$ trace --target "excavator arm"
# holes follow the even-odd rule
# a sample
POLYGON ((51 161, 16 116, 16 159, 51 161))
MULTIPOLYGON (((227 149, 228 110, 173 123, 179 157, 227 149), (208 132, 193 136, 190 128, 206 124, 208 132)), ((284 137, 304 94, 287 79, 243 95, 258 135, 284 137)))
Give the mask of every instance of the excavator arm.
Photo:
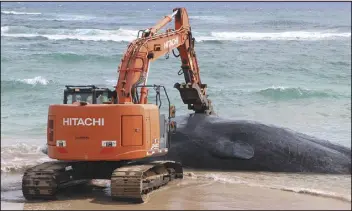
POLYGON ((165 17, 154 26, 148 29, 142 31, 142 36, 133 41, 128 47, 120 63, 118 70, 119 75, 116 90, 119 104, 130 103, 143 104, 147 103, 148 90, 145 86, 148 78, 150 62, 154 61, 177 48, 180 54, 174 56, 181 58, 182 65, 179 74, 184 74, 185 80, 183 84, 176 83, 174 87, 178 89, 181 95, 183 102, 188 105, 188 109, 193 110, 197 113, 213 114, 211 102, 207 97, 206 90, 206 84, 201 83, 199 68, 194 48, 194 39, 192 35, 187 12, 184 8, 176 8, 171 15, 165 17), (160 29, 172 21, 175 17, 175 29, 168 29, 163 33, 157 33, 160 29), (139 100, 136 96, 137 86, 142 86, 139 100))

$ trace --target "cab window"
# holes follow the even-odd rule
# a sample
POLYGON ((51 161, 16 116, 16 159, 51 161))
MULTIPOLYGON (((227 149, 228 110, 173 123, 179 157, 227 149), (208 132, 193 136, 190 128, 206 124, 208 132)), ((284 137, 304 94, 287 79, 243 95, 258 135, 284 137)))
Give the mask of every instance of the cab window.
POLYGON ((80 102, 84 101, 85 102, 92 103, 92 94, 90 93, 71 93, 73 94, 68 94, 67 97, 67 103, 70 104, 74 103, 75 102, 80 102))
POLYGON ((102 93, 97 93, 97 97, 96 102, 98 104, 104 104, 102 103, 106 102, 110 101, 108 97, 108 92, 100 92, 102 93))

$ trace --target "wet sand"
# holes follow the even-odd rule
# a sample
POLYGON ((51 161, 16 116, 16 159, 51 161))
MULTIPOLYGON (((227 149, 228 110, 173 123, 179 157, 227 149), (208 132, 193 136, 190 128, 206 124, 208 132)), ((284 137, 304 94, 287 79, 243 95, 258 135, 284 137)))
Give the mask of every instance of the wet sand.
POLYGON ((311 209, 324 209, 351 210, 351 202, 338 199, 324 197, 278 190, 262 187, 252 187, 245 184, 236 184, 222 183, 218 181, 207 181, 185 178, 184 180, 172 182, 169 186, 162 188, 151 194, 147 203, 141 204, 131 204, 120 202, 112 201, 109 196, 109 189, 95 188, 83 191, 73 191, 62 193, 57 201, 24 203, 24 210, 39 209, 59 210, 70 209, 101 210, 135 210, 139 209, 166 210, 178 210, 185 209, 189 210, 220 209, 311 209))

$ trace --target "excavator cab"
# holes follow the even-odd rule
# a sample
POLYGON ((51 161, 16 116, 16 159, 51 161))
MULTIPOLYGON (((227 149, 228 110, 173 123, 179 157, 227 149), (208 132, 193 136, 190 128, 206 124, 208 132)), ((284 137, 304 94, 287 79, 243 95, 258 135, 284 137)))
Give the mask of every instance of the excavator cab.
POLYGON ((112 103, 114 93, 115 92, 107 88, 100 88, 94 85, 66 85, 66 89, 64 91, 64 98, 63 103, 66 104, 72 104, 76 102, 83 102, 91 104, 97 104, 112 103))

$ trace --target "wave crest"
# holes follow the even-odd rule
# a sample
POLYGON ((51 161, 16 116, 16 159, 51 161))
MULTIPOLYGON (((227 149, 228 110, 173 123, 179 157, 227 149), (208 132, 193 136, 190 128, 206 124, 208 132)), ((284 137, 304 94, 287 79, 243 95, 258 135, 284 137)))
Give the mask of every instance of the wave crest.
MULTIPOLYGON (((136 39, 138 30, 124 29, 120 28, 115 30, 115 29, 106 30, 100 29, 38 29, 21 26, 5 26, 1 28, 1 36, 5 37, 38 39, 59 40, 71 40, 94 41, 105 41, 126 42, 130 42, 136 39)), ((269 40, 330 40, 351 38, 351 32, 334 32, 336 33, 328 32, 321 32, 317 31, 313 32, 301 31, 288 31, 286 32, 211 32, 210 34, 194 32, 197 42, 231 41, 246 41, 269 40)))
POLYGON ((1 33, 4 33, 9 31, 9 26, 2 26, 1 29, 1 33))
POLYGON ((222 41, 247 41, 270 40, 302 40, 306 41, 321 40, 329 40, 349 38, 351 37, 351 32, 337 33, 320 32, 318 31, 314 32, 300 31, 288 31, 286 32, 211 32, 211 36, 201 36, 195 39, 201 41, 221 40, 222 41))
POLYGON ((37 77, 26 79, 20 79, 16 80, 27 84, 34 85, 38 84, 45 85, 49 84, 50 81, 41 76, 37 76, 37 77))
POLYGON ((95 19, 95 17, 94 16, 78 15, 71 15, 65 14, 61 14, 56 17, 51 18, 47 18, 46 20, 50 20, 63 21, 86 21, 95 19))
POLYGON ((342 201, 351 202, 351 197, 345 196, 340 195, 332 192, 327 192, 319 190, 302 188, 271 188, 274 189, 278 189, 284 191, 298 193, 302 194, 306 194, 316 196, 324 197, 328 198, 332 198, 337 199, 342 201))
POLYGON ((10 173, 21 172, 30 167, 37 164, 47 161, 51 160, 50 158, 43 154, 44 147, 42 147, 35 145, 30 145, 22 143, 18 143, 10 146, 1 146, 1 173, 10 173))
MULTIPOLYGON (((259 187, 272 189, 290 192, 294 192, 300 194, 307 194, 321 197, 332 198, 337 199, 342 201, 351 202, 351 196, 347 195, 340 194, 332 192, 321 190, 309 188, 295 187, 289 187, 280 185, 268 184, 261 184, 250 181, 245 181, 247 180, 239 176, 227 176, 216 173, 207 173, 203 175, 200 175, 192 172, 188 172, 184 174, 186 175, 185 176, 191 179, 205 180, 209 180, 219 182, 225 184, 242 184, 247 185, 253 187, 259 187)), ((269 177, 272 178, 274 177, 269 177)))
POLYGON ((49 80, 41 76, 37 76, 33 78, 24 79, 4 80, 1 81, 1 86, 2 92, 9 92, 21 90, 27 90, 29 89, 34 90, 38 90, 43 88, 55 82, 51 81, 53 80, 49 80))
POLYGON ((257 92, 256 93, 265 97, 268 97, 277 100, 291 99, 310 98, 315 97, 320 98, 324 98, 331 97, 336 98, 339 96, 331 92, 325 91, 319 91, 306 89, 298 87, 298 88, 277 87, 274 86, 269 88, 263 89, 257 92))
POLYGON ((216 22, 225 21, 227 20, 226 17, 222 16, 209 16, 203 15, 201 16, 190 16, 190 20, 194 19, 195 20, 203 20, 207 22, 209 21, 212 22, 216 22))
POLYGON ((26 27, 8 27, 1 30, 1 36, 7 37, 22 38, 46 39, 51 40, 71 40, 94 41, 111 41, 120 42, 125 41, 129 42, 136 39, 137 34, 137 30, 122 29, 122 28, 114 30, 90 29, 33 29, 26 27))
POLYGON ((30 145, 22 143, 18 143, 13 145, 7 146, 2 146, 1 151, 1 156, 19 155, 20 154, 36 154, 40 152, 44 148, 36 145, 30 145))
POLYGON ((24 12, 12 11, 8 11, 4 10, 6 11, 1 11, 1 14, 10 15, 40 15, 43 13, 35 12, 24 12))

